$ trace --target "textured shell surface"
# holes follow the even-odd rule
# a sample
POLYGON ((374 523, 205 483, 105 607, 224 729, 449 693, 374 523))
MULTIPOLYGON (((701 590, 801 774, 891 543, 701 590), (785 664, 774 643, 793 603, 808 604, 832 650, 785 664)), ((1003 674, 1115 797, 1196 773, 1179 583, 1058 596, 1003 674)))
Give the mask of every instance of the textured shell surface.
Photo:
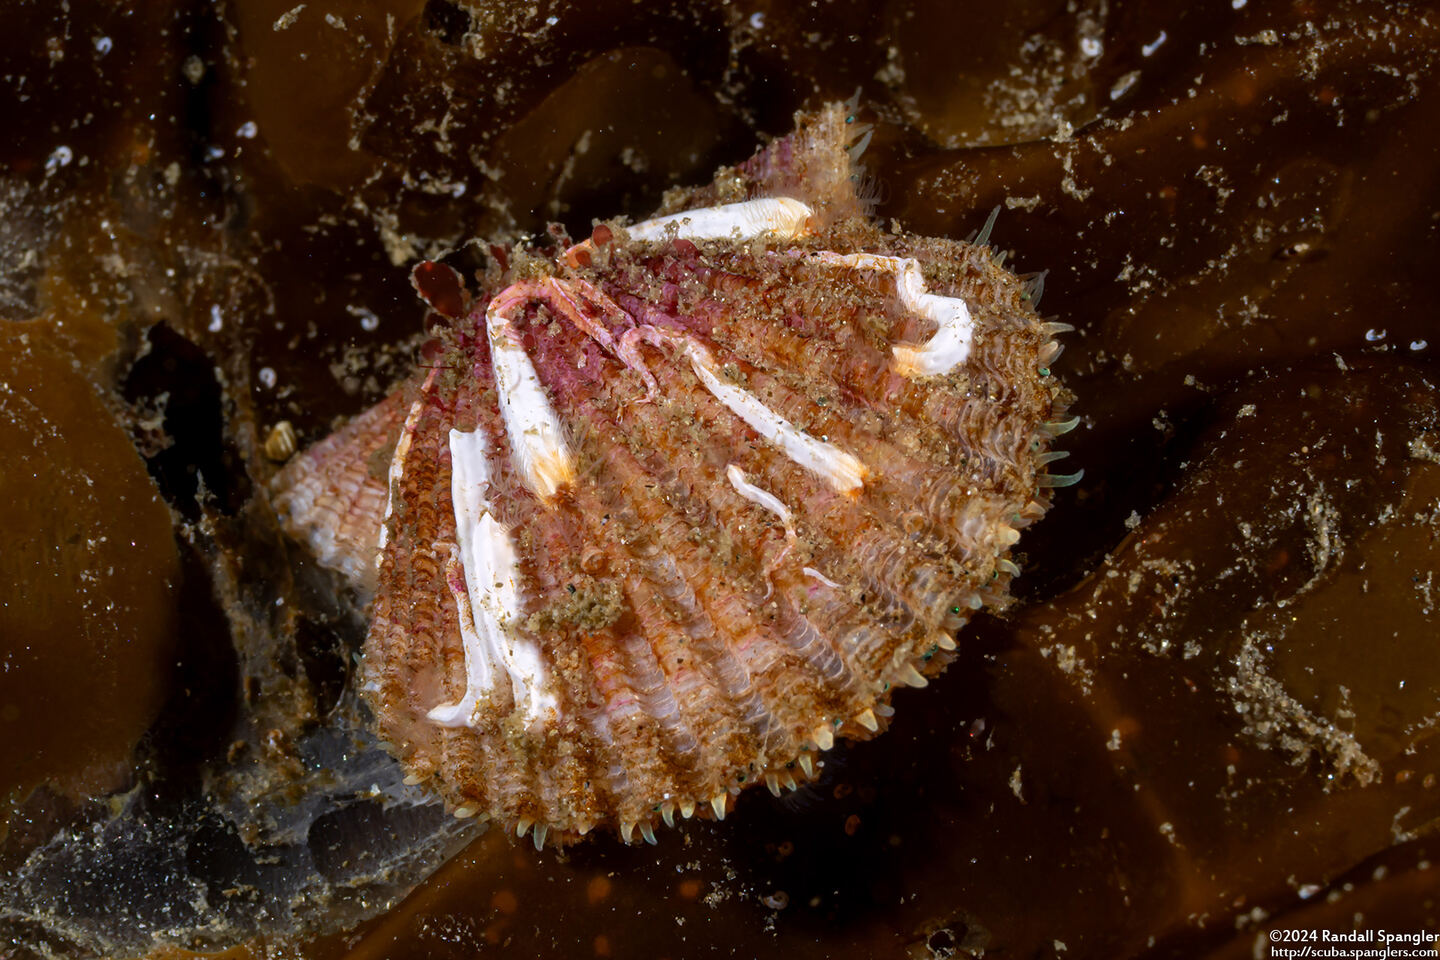
POLYGON ((702 188, 672 195, 665 216, 636 225, 608 224, 551 260, 515 252, 487 276, 486 293, 442 328, 442 350, 393 396, 293 461, 275 480, 276 501, 291 530, 323 561, 374 592, 361 678, 380 730, 417 782, 430 782, 460 816, 483 815, 542 844, 608 826, 629 842, 679 814, 723 817, 740 790, 763 782, 774 792, 812 777, 837 737, 869 738, 886 728, 894 687, 924 685, 955 648, 955 633, 975 609, 1004 606, 1018 531, 1044 514, 1055 479, 1044 471, 1068 396, 1047 371, 1059 347, 1030 304, 1030 284, 1002 269, 988 246, 884 231, 870 221, 856 191, 855 125, 837 105, 801 118, 798 130, 702 188))

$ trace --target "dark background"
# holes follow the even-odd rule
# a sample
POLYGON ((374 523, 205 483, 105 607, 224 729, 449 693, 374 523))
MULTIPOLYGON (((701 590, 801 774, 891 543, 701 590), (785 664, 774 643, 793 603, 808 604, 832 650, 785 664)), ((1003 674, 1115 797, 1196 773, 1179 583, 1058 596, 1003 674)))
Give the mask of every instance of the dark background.
POLYGON ((1440 510, 1435 365, 1440 345, 1440 113, 1436 13, 1423 4, 1349 2, 954 2, 950 0, 637 4, 340 0, 147 3, 10 1, 0 48, 0 531, 0 926, 18 956, 250 942, 243 955, 349 956, 1252 957, 1275 929, 1437 929, 1434 827, 1440 813, 1436 583, 1440 510), (469 836, 355 813, 335 827, 367 747, 349 686, 361 612, 279 537, 260 491, 275 465, 262 446, 283 419, 306 444, 377 399, 409 371, 425 322, 407 275, 416 257, 467 258, 466 240, 505 244, 554 222, 583 237, 593 217, 645 216, 668 187, 697 183, 789 128, 794 110, 857 94, 883 222, 964 240, 1000 206, 993 240, 1019 272, 1048 270, 1042 312, 1077 327, 1058 366, 1084 420, 1063 442, 1085 476, 1026 538, 1016 607, 968 627, 957 662, 926 690, 901 692, 889 734, 833 753, 819 782, 781 801, 753 790, 722 823, 693 822, 642 848, 604 837, 557 854, 482 835, 402 903, 374 917, 469 836), (325 881, 285 918, 253 906, 270 873, 220 883, 205 865, 264 847, 239 810, 281 797, 309 811, 294 870, 325 881), (57 901, 44 880, 64 866, 94 876, 97 901, 57 901), (355 879, 349 862, 373 842, 397 857, 355 879))

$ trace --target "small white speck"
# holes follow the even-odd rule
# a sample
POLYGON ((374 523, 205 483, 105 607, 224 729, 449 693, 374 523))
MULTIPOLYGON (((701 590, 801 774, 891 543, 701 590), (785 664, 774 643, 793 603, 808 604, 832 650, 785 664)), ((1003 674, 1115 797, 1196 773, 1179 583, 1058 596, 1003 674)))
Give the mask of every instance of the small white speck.
POLYGON ((303 3, 298 5, 279 17, 273 24, 273 30, 278 31, 288 29, 295 21, 307 5, 303 3))
POLYGON ((1318 884, 1306 884, 1299 887, 1296 892, 1302 900, 1308 899, 1320 892, 1321 888, 1318 884))
POLYGON ((212 305, 210 309, 210 315, 211 319, 207 329, 210 332, 217 332, 221 330, 223 326, 223 319, 221 311, 218 305, 212 305))
POLYGON ((358 318, 362 329, 368 332, 376 330, 380 322, 379 317, 372 311, 364 307, 347 306, 346 309, 349 314, 358 318))
POLYGON ((260 369, 258 376, 260 383, 267 388, 273 388, 277 382, 277 375, 273 368, 267 366, 260 369))
POLYGON ((225 152, 224 149, 218 146, 212 145, 206 149, 205 154, 207 160, 216 160, 224 156, 225 152))
POLYGON ((197 85, 204 79, 206 68, 204 61, 197 55, 192 54, 185 59, 181 66, 182 73, 190 84, 197 85))
POLYGON ((548 16, 545 23, 549 26, 555 26, 558 22, 558 17, 554 16, 548 16))
POLYGON ((1117 100, 1130 91, 1140 79, 1142 73, 1138 70, 1132 70, 1118 78, 1110 89, 1110 100, 1117 100))
POLYGON ((113 49, 113 42, 111 38, 107 36, 95 37, 94 44, 95 50, 102 56, 107 54, 113 49))
POLYGON ((45 170, 47 175, 54 173, 57 169, 69 165, 73 158, 73 151, 67 145, 60 145, 54 149, 45 164, 45 170))
POLYGON ((1428 346, 1428 342, 1424 339, 1412 340, 1409 346, 1412 351, 1420 351, 1425 350, 1428 346))
POLYGON ((1232 8, 1238 10, 1243 8, 1247 5, 1247 0, 1231 0, 1232 8))
POLYGON ((1365 339, 1370 342, 1377 342, 1384 339, 1387 335, 1387 331, 1383 329, 1379 329, 1371 328, 1366 331, 1365 335, 1365 339))
POLYGON ((258 125, 253 121, 248 121, 236 131, 236 136, 246 139, 254 138, 258 132, 258 125))
POLYGON ((1080 46, 1082 55, 1087 58, 1095 58, 1100 56, 1103 51, 1103 45, 1099 38, 1091 36, 1086 36, 1081 39, 1080 46))
POLYGON ((764 28, 765 20, 765 13, 757 11, 750 16, 749 23, 750 27, 755 30, 760 30, 764 28))
POLYGON ((1155 53, 1166 41, 1168 37, 1166 32, 1163 29, 1156 38, 1150 43, 1143 46, 1141 52, 1144 57, 1149 57, 1155 53))

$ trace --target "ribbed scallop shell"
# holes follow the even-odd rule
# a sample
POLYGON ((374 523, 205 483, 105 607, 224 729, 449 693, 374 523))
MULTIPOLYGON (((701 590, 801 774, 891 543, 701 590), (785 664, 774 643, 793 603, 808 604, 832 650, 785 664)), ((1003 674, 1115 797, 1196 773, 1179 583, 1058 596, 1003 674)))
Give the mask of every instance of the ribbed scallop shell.
MULTIPOLYGON (((1065 394, 1044 369, 1057 348, 1028 302, 1026 283, 997 266, 988 247, 885 233, 861 219, 814 215, 809 235, 788 241, 636 240, 603 230, 559 287, 600 334, 569 319, 554 293, 507 300, 499 341, 483 306, 447 332, 445 353, 409 387, 287 468, 276 487, 290 528, 313 543, 337 567, 367 554, 381 483, 375 461, 393 442, 383 546, 362 676, 381 731, 417 779, 431 782, 462 816, 478 813, 537 836, 575 836, 601 824, 651 837, 654 821, 697 810, 722 817, 731 797, 752 784, 793 785, 839 737, 867 738, 885 727, 895 686, 922 685, 954 649, 953 635, 975 608, 1004 601, 1018 531, 1042 515, 1049 498, 1042 464, 1065 394), (835 251, 917 260, 929 295, 963 299, 975 324, 967 359, 945 375, 919 375, 897 363, 896 345, 924 343, 936 325, 903 304, 894 275, 833 258, 835 251), (505 410, 521 389, 511 362, 523 354, 559 432, 518 428, 505 410), (769 411, 761 430, 740 409, 769 411), (564 455, 528 460, 525 448, 564 455)), ((520 288, 540 291, 533 266, 520 288)))

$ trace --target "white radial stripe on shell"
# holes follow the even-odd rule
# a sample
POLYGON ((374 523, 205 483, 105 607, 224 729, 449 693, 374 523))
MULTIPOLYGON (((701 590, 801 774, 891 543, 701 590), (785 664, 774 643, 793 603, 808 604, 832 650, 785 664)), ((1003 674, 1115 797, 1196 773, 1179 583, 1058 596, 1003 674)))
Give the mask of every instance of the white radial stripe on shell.
POLYGON ((835 581, 830 579, 818 570, 811 567, 807 566, 802 568, 802 573, 815 579, 826 586, 832 588, 839 588, 841 585, 835 581))
POLYGON ((687 211, 643 221, 627 228, 628 235, 634 240, 655 241, 666 239, 672 224, 675 238, 696 239, 726 239, 737 237, 742 240, 765 236, 794 239, 805 234, 812 211, 804 202, 787 197, 756 199, 687 211))
POLYGON ((494 687, 494 671, 491 659, 484 655, 484 643, 476 630, 473 617, 473 609, 465 581, 463 564, 456 559, 457 549, 451 544, 452 555, 446 566, 447 581, 455 603, 465 656, 466 678, 466 689, 460 700, 455 703, 438 705, 427 713, 428 718, 441 726, 454 727, 469 725, 480 699, 494 687))
MULTIPOLYGON (((396 488, 403 477, 405 462, 424 407, 424 399, 418 399, 413 402, 407 415, 388 468, 387 477, 387 498, 378 539, 375 563, 378 570, 388 542, 388 523, 393 511, 396 488)), ((427 389, 433 377, 433 370, 426 383, 427 389)))
POLYGON ((487 310, 487 331, 495 382, 503 419, 517 469, 529 488, 543 500, 548 500, 574 479, 574 460, 564 439, 563 430, 533 364, 516 335, 507 311, 519 305, 519 301, 507 301, 502 306, 498 297, 487 310))
POLYGON ((458 703, 438 706, 428 716, 441 724, 468 724, 476 704, 498 684, 502 669, 511 682, 516 707, 522 710, 527 724, 541 719, 556 707, 556 698, 549 686, 548 672, 535 644, 517 635, 512 628, 521 611, 517 554, 508 532, 494 516, 487 495, 490 480, 488 443, 482 431, 467 433, 451 429, 449 436, 452 464, 452 498, 463 578, 473 626, 468 633, 463 628, 465 610, 458 597, 468 690, 458 703))
POLYGON ((826 263, 858 269, 890 273, 895 276, 897 294, 907 309, 937 324, 937 330, 924 344, 898 344, 892 347, 896 371, 907 377, 946 375, 967 359, 972 341, 974 324, 967 306, 962 299, 928 293, 918 261, 914 259, 863 253, 845 255, 823 252, 815 255, 826 263))
POLYGON ((779 447, 789 458, 821 478, 840 494, 855 495, 862 489, 868 470, 858 458, 834 445, 816 438, 799 429, 747 391, 724 382, 716 375, 713 358, 702 344, 687 338, 686 349, 694 372, 709 392, 769 442, 779 447))
POLYGON ((748 482, 745 472, 737 465, 732 463, 727 466, 727 476, 732 486, 740 495, 772 512, 780 519, 788 534, 794 535, 791 512, 786 505, 775 496, 762 488, 748 482))

